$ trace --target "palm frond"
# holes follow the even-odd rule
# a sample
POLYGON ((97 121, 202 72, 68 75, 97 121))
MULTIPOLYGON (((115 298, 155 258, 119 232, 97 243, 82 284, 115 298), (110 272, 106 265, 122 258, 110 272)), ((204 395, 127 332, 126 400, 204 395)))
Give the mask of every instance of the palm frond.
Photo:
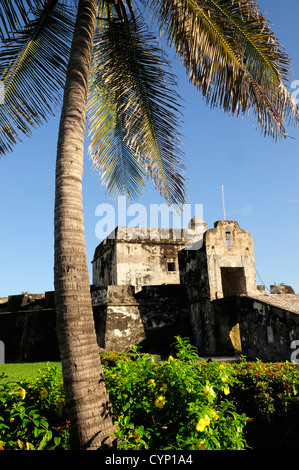
POLYGON ((162 196, 170 203, 183 205, 185 198, 183 154, 180 148, 179 125, 179 98, 175 90, 175 79, 168 71, 167 61, 155 43, 153 37, 148 31, 141 16, 133 19, 120 8, 117 16, 109 9, 101 13, 102 22, 96 34, 93 63, 93 72, 91 78, 88 111, 91 141, 90 150, 95 166, 105 178, 111 175, 116 180, 111 182, 109 188, 124 188, 124 175, 120 169, 127 173, 126 166, 136 165, 138 185, 132 188, 134 178, 127 182, 126 193, 135 196, 143 188, 145 172, 149 176, 162 196), (115 154, 110 151, 111 136, 120 144, 111 146, 115 154), (112 173, 112 167, 120 170, 112 173))
POLYGON ((5 40, 8 36, 13 35, 14 30, 18 30, 29 22, 32 11, 38 9, 42 9, 43 4, 44 2, 40 0, 0 0, 0 40, 5 40))
POLYGON ((54 114, 55 108, 60 104, 61 96, 63 89, 72 36, 74 21, 74 17, 71 10, 53 0, 49 0, 45 5, 43 10, 34 10, 35 16, 23 29, 16 32, 13 38, 6 41, 0 53, 0 79, 4 84, 5 94, 4 103, 0 105, 0 154, 11 150, 21 134, 29 135, 33 127, 47 120, 49 116, 54 114))
POLYGON ((93 164, 95 171, 101 175, 102 182, 107 188, 108 193, 114 198, 121 194, 127 195, 129 199, 137 199, 143 191, 145 182, 145 173, 141 163, 126 143, 124 132, 125 126, 124 119, 118 108, 121 98, 116 99, 111 93, 101 90, 99 98, 99 92, 89 97, 88 113, 90 117, 90 132, 92 135, 92 143, 90 149, 93 159, 93 164))
POLYGON ((297 123, 299 116, 298 108, 286 86, 285 82, 288 78, 290 62, 289 58, 270 29, 269 23, 262 14, 255 0, 147 0, 153 19, 158 21, 161 32, 166 33, 170 45, 175 47, 176 52, 181 58, 189 75, 190 81, 201 90, 206 100, 212 107, 216 106, 231 114, 243 113, 252 109, 262 130, 266 135, 286 137, 285 119, 297 123))

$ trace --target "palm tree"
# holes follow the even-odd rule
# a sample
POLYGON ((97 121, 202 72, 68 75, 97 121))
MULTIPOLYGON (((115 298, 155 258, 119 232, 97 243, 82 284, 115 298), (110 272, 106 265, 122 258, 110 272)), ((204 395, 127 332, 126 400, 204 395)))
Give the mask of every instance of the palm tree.
POLYGON ((141 9, 151 18, 184 65, 191 81, 202 93, 211 107, 219 106, 230 114, 243 114, 251 109, 264 135, 287 137, 285 121, 298 122, 298 109, 285 85, 289 71, 289 60, 254 0, 146 0, 133 2, 121 0, 0 0, 0 35, 3 46, 0 53, 0 77, 5 87, 5 101, 0 107, 0 154, 10 152, 22 134, 29 135, 32 127, 44 122, 62 105, 57 151, 55 207, 55 250, 54 277, 56 298, 57 324, 66 397, 72 425, 71 433, 73 449, 113 448, 115 441, 110 436, 114 429, 112 408, 107 393, 95 335, 84 236, 82 201, 83 146, 86 132, 86 115, 89 123, 90 153, 94 165, 111 195, 122 193, 131 198, 138 197, 148 177, 168 202, 182 207, 186 196, 184 170, 179 133, 180 103, 174 76, 169 72, 165 54, 157 45, 145 22, 141 9))

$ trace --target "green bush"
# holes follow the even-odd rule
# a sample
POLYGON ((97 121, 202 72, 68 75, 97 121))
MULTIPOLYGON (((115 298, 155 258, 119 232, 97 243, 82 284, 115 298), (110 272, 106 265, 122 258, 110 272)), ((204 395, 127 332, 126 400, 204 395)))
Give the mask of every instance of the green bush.
MULTIPOLYGON (((297 449, 299 436, 299 365, 289 363, 277 363, 247 362, 243 359, 241 364, 231 364, 201 361, 187 339, 176 337, 176 356, 161 361, 149 354, 140 354, 135 346, 129 354, 100 351, 108 390, 114 409, 122 449, 181 450, 228 449, 297 449)), ((61 369, 49 365, 36 375, 12 381, 0 373, 0 449, 11 450, 18 449, 65 450, 69 448, 69 424, 65 406, 61 369)))
POLYGON ((138 355, 134 348, 135 357, 123 356, 111 367, 104 366, 105 375, 108 389, 117 419, 118 429, 117 433, 121 440, 120 449, 190 450, 205 449, 245 449, 244 429, 247 419, 245 415, 236 412, 234 404, 227 398, 234 380, 230 370, 222 364, 203 364, 198 361, 198 356, 188 341, 177 337, 177 351, 176 358, 169 357, 167 361, 154 362, 150 354, 138 355))
POLYGON ((299 366, 290 362, 278 363, 264 363, 258 360, 254 362, 248 362, 244 360, 238 365, 234 365, 235 376, 238 378, 232 390, 231 397, 236 404, 238 410, 242 410, 250 419, 246 427, 246 439, 252 449, 297 449, 299 440, 299 366))
POLYGON ((69 423, 66 416, 64 406, 64 397, 61 372, 57 372, 57 367, 49 367, 40 371, 39 375, 33 379, 26 378, 13 382, 8 382, 3 372, 0 376, 0 449, 9 450, 43 450, 64 449, 68 448, 68 433, 69 423))

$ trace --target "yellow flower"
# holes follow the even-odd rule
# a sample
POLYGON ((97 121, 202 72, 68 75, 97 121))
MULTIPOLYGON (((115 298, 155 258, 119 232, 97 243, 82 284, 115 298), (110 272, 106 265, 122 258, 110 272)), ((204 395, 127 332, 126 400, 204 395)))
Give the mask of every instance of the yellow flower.
POLYGON ((205 441, 204 440, 196 443, 196 448, 199 450, 205 450, 205 446, 204 445, 205 441))
POLYGON ((231 392, 230 391, 229 387, 225 387, 223 390, 224 394, 227 395, 231 392))
POLYGON ((148 385, 149 385, 154 388, 156 385, 155 380, 153 379, 149 379, 148 381, 148 385))
POLYGON ((215 397, 215 393, 212 386, 206 385, 204 389, 204 392, 209 395, 213 397, 215 397))
POLYGON ((215 410, 211 409, 209 410, 212 416, 212 418, 216 420, 219 419, 219 416, 215 410))
POLYGON ((48 397, 48 393, 46 389, 42 388, 44 389, 41 389, 40 393, 40 397, 43 399, 47 398, 48 397))
POLYGON ((204 421, 205 420, 201 418, 196 425, 196 430, 200 432, 203 432, 206 426, 204 421))
POLYGON ((174 358, 171 356, 169 356, 168 359, 170 361, 174 361, 174 358))
POLYGON ((209 426, 210 422, 210 419, 208 415, 206 414, 205 413, 204 421, 206 426, 209 426))
POLYGON ((26 390, 22 388, 21 388, 20 392, 18 392, 22 400, 24 400, 26 394, 26 390))
POLYGON ((199 419, 198 423, 196 425, 196 430, 202 432, 203 432, 206 427, 209 426, 210 422, 210 419, 208 415, 206 413, 204 417, 204 418, 199 419))
POLYGON ((221 378, 221 381, 224 383, 228 382, 227 381, 227 376, 225 376, 221 378))
POLYGON ((165 404, 165 398, 164 396, 160 396, 156 398, 155 402, 155 406, 159 408, 163 408, 163 407, 165 404))
POLYGON ((11 424, 14 420, 14 418, 10 418, 10 419, 11 424))
POLYGON ((164 394, 167 390, 167 384, 163 384, 161 388, 160 387, 160 391, 164 392, 164 394))
POLYGON ((223 370, 225 368, 224 364, 220 364, 219 367, 220 370, 223 370))

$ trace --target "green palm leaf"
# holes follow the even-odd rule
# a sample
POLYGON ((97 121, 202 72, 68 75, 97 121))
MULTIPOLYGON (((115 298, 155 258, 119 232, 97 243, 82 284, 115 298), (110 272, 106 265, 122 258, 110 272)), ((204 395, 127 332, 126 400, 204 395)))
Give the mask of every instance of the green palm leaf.
POLYGON ((103 90, 100 91, 92 90, 95 95, 91 94, 89 103, 88 112, 90 119, 90 132, 92 135, 92 143, 90 149, 93 160, 94 169, 102 176, 102 182, 107 188, 108 192, 113 198, 120 194, 125 194, 131 199, 137 198, 143 192, 145 173, 142 164, 126 143, 124 132, 125 126, 124 119, 117 106, 121 101, 121 96, 116 100, 114 96, 103 90))
POLYGON ((16 31, 14 37, 6 40, 5 44, 0 53, 0 80, 4 83, 5 95, 4 103, 0 105, 0 124, 2 131, 0 137, 0 154, 11 150, 15 142, 20 138, 20 134, 30 134, 32 127, 40 124, 53 114, 56 107, 60 104, 72 36, 74 18, 71 10, 53 0, 45 3, 44 10, 35 10, 35 17, 29 21, 25 28, 16 31))
POLYGON ((104 181, 109 181, 108 190, 121 188, 130 196, 137 197, 144 185, 145 171, 157 188, 169 203, 183 204, 185 199, 184 178, 184 166, 182 162, 178 129, 180 123, 178 117, 179 108, 174 77, 166 70, 168 64, 147 29, 142 18, 127 17, 125 11, 120 8, 117 16, 111 11, 107 13, 101 12, 101 18, 105 17, 96 34, 88 110, 90 125, 91 144, 90 149, 95 167, 103 176, 104 181), (135 178, 128 180, 126 168, 132 168, 135 164, 135 178), (111 145, 111 139, 120 143, 111 145), (133 186, 133 180, 138 182, 133 186))
POLYGON ((0 0, 0 39, 4 40, 11 34, 16 30, 20 29, 21 26, 29 22, 30 12, 32 12, 36 9, 42 9, 43 2, 40 0, 0 0))
POLYGON ((229 0, 151 0, 147 2, 154 19, 158 21, 161 31, 167 35, 169 43, 183 60, 192 83, 201 90, 206 100, 212 107, 217 106, 231 114, 244 113, 252 109, 262 130, 275 138, 279 135, 287 136, 284 121, 288 118, 297 123, 299 115, 298 109, 284 82, 288 77, 289 59, 270 29, 268 22, 263 16, 254 0, 244 0, 236 2, 229 0))

